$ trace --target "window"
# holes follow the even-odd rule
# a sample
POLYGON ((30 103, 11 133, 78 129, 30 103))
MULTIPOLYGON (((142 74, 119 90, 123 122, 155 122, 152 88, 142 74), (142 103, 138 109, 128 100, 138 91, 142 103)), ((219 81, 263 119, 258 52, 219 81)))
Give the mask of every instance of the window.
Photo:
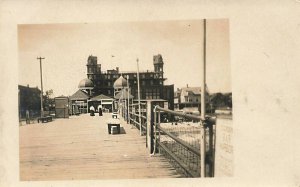
POLYGON ((152 99, 152 93, 150 92, 146 92, 146 99, 152 99))
POLYGON ((153 85, 153 80, 150 80, 150 85, 153 85))
POLYGON ((111 90, 108 90, 107 94, 108 93, 109 96, 111 94, 111 90))
POLYGON ((146 81, 142 81, 142 84, 143 86, 146 85, 146 81))
POLYGON ((106 85, 111 86, 111 82, 110 81, 106 83, 108 84, 106 85))

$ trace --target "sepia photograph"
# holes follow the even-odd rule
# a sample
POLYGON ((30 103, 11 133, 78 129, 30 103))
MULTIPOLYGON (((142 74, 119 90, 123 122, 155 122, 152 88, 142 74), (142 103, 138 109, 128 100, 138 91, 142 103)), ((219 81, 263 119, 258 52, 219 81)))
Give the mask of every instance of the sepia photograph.
POLYGON ((19 167, 21 181, 78 180, 113 179, 181 178, 234 177, 232 110, 231 74, 229 48, 229 19, 200 19, 194 20, 145 21, 141 22, 70 23, 58 24, 18 24, 18 54, 19 76, 18 91, 19 125, 19 167))
POLYGON ((126 1, 66 0, 16 1, 0 0, 0 187, 51 187, 80 186, 147 187, 245 186, 300 187, 300 177, 299 99, 300 72, 300 47, 299 0, 285 1, 275 0, 214 1, 196 0, 126 1))

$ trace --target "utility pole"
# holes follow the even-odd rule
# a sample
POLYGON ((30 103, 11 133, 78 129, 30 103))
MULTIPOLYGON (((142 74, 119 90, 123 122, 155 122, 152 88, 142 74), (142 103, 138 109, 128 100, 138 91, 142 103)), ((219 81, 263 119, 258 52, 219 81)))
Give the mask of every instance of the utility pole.
POLYGON ((202 178, 205 177, 205 169, 206 171, 205 160, 206 152, 205 148, 206 144, 205 129, 205 106, 205 99, 206 81, 206 19, 204 19, 203 22, 203 60, 202 69, 203 77, 201 87, 201 116, 202 120, 201 129, 201 143, 200 148, 201 158, 201 162, 200 167, 201 165, 200 175, 202 178))
POLYGON ((41 86, 41 95, 40 93, 41 101, 41 114, 40 114, 42 118, 43 116, 43 89, 42 74, 42 60, 46 58, 42 57, 37 57, 38 61, 39 59, 40 65, 40 72, 41 86))

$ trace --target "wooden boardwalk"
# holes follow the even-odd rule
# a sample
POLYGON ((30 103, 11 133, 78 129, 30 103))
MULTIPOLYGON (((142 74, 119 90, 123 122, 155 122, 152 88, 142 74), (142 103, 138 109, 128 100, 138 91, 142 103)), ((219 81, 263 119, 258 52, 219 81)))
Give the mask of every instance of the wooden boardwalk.
POLYGON ((145 137, 139 135, 139 131, 123 121, 121 125, 121 134, 113 135, 108 134, 107 129, 106 120, 111 118, 111 114, 105 114, 101 117, 97 116, 92 117, 86 114, 79 116, 73 116, 68 119, 57 119, 52 122, 40 124, 32 124, 20 127, 20 180, 69 180, 102 179, 122 179, 151 178, 168 178, 181 177, 176 172, 164 158, 159 156, 150 156, 145 145, 145 137))

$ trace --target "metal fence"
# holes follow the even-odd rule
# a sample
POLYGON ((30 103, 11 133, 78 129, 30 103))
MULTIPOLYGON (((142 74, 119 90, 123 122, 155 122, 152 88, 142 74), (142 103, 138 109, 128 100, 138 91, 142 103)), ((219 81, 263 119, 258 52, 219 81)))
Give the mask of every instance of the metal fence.
POLYGON ((207 118, 202 120, 199 116, 184 114, 156 106, 154 110, 154 132, 155 146, 154 150, 167 158, 177 171, 187 177, 205 177, 200 174, 202 169, 204 170, 205 176, 209 177, 213 176, 214 139, 214 134, 213 130, 214 126, 214 120, 207 118), (177 122, 161 123, 161 112, 167 113, 175 116, 179 116, 183 118, 189 120, 184 120, 179 123, 177 122), (205 166, 201 166, 201 159, 204 159, 205 166), (204 150, 201 151, 202 143, 205 145, 204 150), (206 153, 201 156, 202 151, 206 153), (205 139, 201 137, 204 135, 205 139))

